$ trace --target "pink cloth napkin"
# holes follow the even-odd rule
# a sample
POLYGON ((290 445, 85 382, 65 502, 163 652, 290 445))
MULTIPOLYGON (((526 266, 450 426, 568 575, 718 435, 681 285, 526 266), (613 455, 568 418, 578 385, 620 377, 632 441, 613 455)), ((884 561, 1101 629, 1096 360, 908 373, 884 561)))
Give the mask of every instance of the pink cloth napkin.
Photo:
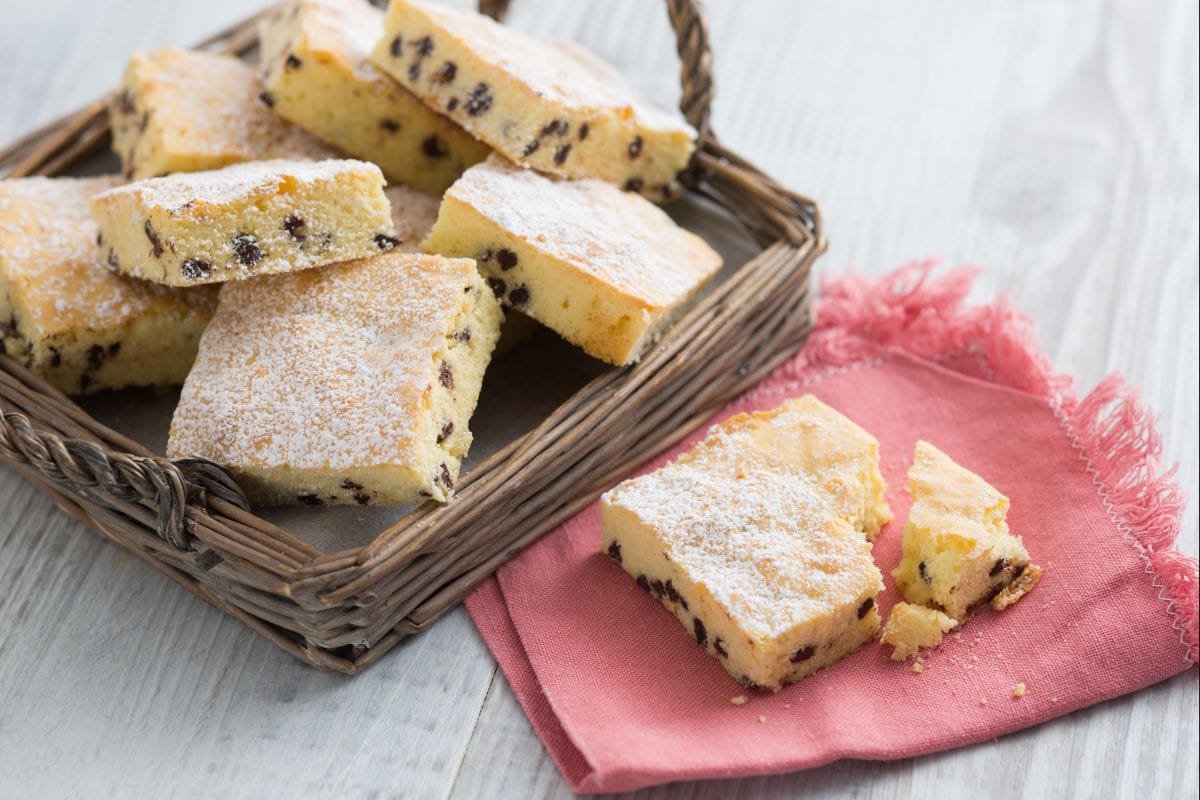
MULTIPOLYGON (((935 280, 921 263, 874 283, 851 277, 825 282, 815 333, 799 355, 712 420, 740 411, 775 407, 785 398, 812 392, 878 437, 894 522, 881 531, 873 550, 889 588, 879 599, 885 616, 897 598, 889 573, 899 560, 900 535, 909 505, 905 477, 917 438, 927 439, 1011 497, 1010 524, 1045 571, 1035 591, 1002 613, 985 612, 924 657, 923 674, 889 660, 887 650, 875 642, 837 664, 771 696, 741 689, 672 616, 599 551, 599 517, 594 505, 526 550, 468 598, 468 609, 543 741, 572 789, 584 792, 621 791, 669 781, 786 772, 842 758, 895 759, 965 745, 1031 726, 1099 701, 1139 689, 1192 667, 1197 657, 1197 562, 1172 550, 1185 498, 1158 462, 1160 444, 1150 416, 1119 377, 1109 377, 1083 400, 1076 400, 1069 378, 1055 375, 1035 345, 1027 319, 1004 302, 965 307, 973 273, 960 269, 935 280), (1024 697, 1012 696, 1019 682, 1027 687, 1024 697)), ((704 429, 642 469, 652 470, 702 438, 704 429)))

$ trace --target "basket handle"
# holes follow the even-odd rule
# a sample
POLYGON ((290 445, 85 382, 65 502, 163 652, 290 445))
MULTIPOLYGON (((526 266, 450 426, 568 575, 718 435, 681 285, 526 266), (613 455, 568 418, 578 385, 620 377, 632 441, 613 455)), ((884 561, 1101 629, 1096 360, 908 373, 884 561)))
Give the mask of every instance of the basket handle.
MULTIPOLYGON (((710 112, 714 89, 710 35, 705 15, 699 0, 666 0, 669 19, 676 36, 676 48, 680 61, 680 74, 682 89, 680 109, 686 119, 697 131, 702 142, 710 135, 710 112)), ((501 22, 506 15, 512 0, 478 0, 479 11, 501 22)))

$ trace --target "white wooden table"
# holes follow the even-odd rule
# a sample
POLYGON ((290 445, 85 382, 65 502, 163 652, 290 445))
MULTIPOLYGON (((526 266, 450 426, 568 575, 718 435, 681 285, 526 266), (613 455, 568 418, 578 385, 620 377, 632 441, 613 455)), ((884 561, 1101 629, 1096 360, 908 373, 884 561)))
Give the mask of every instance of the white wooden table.
MULTIPOLYGON (((1110 369, 1123 370, 1159 412, 1168 455, 1191 497, 1181 547, 1197 552, 1198 374, 1198 15, 1196 2, 1044 2, 742 2, 709 0, 719 80, 714 127, 728 145, 823 203, 832 245, 821 268, 876 273, 917 255, 986 264, 980 297, 1006 290, 1038 320, 1043 344, 1058 366, 1088 388, 1110 369)), ((183 797, 559 797, 569 793, 461 608, 356 679, 317 674, 74 522, 9 470, 0 467, 0 797, 178 796, 183 797)), ((646 793, 655 797, 931 796, 1017 797, 1197 797, 1197 678, 1194 670, 1169 682, 1001 740, 945 754, 891 763, 844 762, 792 776, 674 786, 646 793)), ((165 3, 153 0, 0 0, 0 141, 9 139, 108 90, 131 50, 161 43, 186 44, 251 11, 254 2, 165 3)), ((665 101, 673 99, 676 70, 662 8, 652 0, 575 3, 520 0, 513 22, 532 30, 580 39, 665 101)))

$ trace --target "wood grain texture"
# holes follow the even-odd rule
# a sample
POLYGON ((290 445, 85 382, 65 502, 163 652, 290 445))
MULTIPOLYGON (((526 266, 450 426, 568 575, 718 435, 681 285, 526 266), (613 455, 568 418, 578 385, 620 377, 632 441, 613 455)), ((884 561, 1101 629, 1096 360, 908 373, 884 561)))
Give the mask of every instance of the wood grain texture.
MULTIPOLYGON (((1113 368, 1128 374, 1159 414, 1166 450, 1191 498, 1197 498, 1200 295, 1198 12, 1194 2, 1163 2, 1150 14, 1134 0, 1098 4, 1018 0, 1002 4, 709 1, 718 85, 713 127, 729 146, 823 203, 831 245, 821 267, 877 273, 915 256, 984 264, 979 297, 1007 291, 1037 319, 1043 344, 1059 369, 1076 375, 1083 391, 1113 368)), ((338 793, 350 797, 564 797, 570 794, 461 609, 354 680, 312 672, 76 524, 9 470, 0 471, 0 797, 128 796, 285 797, 338 793)), ((641 793, 651 798, 831 797, 912 798, 932 795, 990 797, 1197 797, 1200 766, 1196 670, 1165 683, 998 741, 924 758, 888 763, 844 762, 794 775, 665 787, 641 793)), ((253 10, 247 2, 0 0, 0 140, 7 140, 99 95, 114 83, 131 49, 162 43, 186 43, 253 10)), ((520 0, 511 19, 522 28, 583 41, 667 103, 679 93, 665 15, 652 0, 575 3, 520 0)), ((1181 548, 1198 552, 1195 504, 1187 511, 1181 548)))

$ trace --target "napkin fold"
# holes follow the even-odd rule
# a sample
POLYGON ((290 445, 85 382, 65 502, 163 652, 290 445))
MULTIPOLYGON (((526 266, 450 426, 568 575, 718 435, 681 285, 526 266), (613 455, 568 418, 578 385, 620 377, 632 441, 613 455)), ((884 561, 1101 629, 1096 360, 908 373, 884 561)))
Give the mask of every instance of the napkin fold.
MULTIPOLYGON (((1037 346, 1030 320, 1005 299, 976 307, 965 304, 975 272, 962 268, 934 277, 932 263, 917 263, 874 281, 854 276, 824 280, 814 333, 798 356, 712 418, 710 425, 738 412, 770 408, 809 391, 878 437, 894 521, 879 533, 873 553, 889 587, 879 600, 884 616, 898 599, 890 574, 900 558, 900 537, 909 504, 905 481, 916 439, 927 439, 1012 498, 1008 521, 1045 572, 1035 590, 1004 613, 984 612, 923 657, 923 673, 889 660, 886 649, 874 642, 837 664, 771 695, 743 690, 700 648, 674 618, 599 551, 599 516, 595 504, 531 546, 468 597, 467 608, 539 735, 573 791, 622 791, 670 781, 787 772, 844 758, 891 759, 928 753, 993 738, 1153 684, 1195 665, 1198 645, 1197 561, 1173 549, 1185 496, 1160 462, 1161 440, 1135 389, 1113 374, 1080 400, 1067 376, 1056 374, 1037 346)), ((649 472, 695 444, 709 426, 702 426, 689 438, 636 472, 649 472)))

